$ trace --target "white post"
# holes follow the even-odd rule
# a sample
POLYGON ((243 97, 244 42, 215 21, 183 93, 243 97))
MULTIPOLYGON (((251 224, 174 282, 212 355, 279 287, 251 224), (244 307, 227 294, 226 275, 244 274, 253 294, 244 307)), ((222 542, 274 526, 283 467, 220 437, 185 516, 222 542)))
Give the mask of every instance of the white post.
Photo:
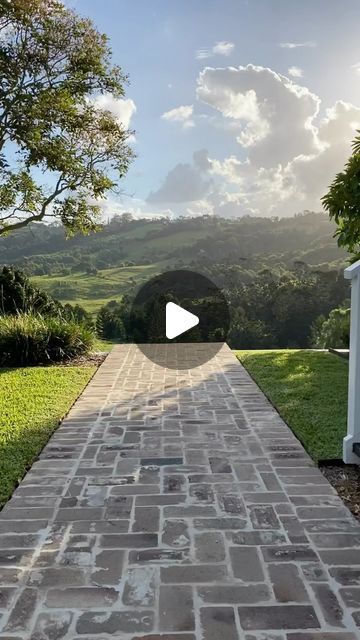
POLYGON ((348 404, 348 426, 347 435, 343 441, 343 459, 345 463, 352 464, 360 464, 360 457, 354 453, 354 445, 358 444, 360 447, 360 260, 345 269, 344 277, 351 280, 351 310, 350 333, 349 375, 348 404))

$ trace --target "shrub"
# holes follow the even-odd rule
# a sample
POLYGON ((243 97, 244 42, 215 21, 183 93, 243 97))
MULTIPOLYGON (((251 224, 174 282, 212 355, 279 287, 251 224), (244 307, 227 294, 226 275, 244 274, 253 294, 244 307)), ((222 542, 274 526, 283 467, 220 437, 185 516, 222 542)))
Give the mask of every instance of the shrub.
POLYGON ((25 312, 40 313, 46 315, 56 315, 61 305, 44 291, 39 289, 31 283, 25 273, 11 266, 5 266, 0 269, 0 314, 16 314, 20 312, 25 312))
POLYGON ((16 316, 0 316, 0 366, 17 366, 41 364, 61 361, 89 352, 93 344, 93 333, 84 326, 73 321, 66 321, 53 317, 46 317, 29 313, 24 313, 16 316))
POLYGON ((97 315, 96 322, 96 331, 99 337, 106 339, 116 339, 120 341, 126 341, 126 334, 124 324, 121 316, 122 310, 122 304, 111 301, 100 309, 97 315))
POLYGON ((311 332, 313 346, 316 348, 349 348, 350 334, 350 308, 344 306, 332 310, 327 318, 321 317, 313 324, 311 332))

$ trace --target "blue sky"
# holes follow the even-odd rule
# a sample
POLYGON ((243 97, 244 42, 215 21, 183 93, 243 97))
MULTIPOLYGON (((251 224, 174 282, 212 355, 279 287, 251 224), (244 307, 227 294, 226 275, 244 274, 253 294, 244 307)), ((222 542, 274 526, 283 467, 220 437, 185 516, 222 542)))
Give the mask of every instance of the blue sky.
POLYGON ((196 215, 203 212, 229 216, 250 215, 291 215, 305 208, 320 209, 320 198, 336 171, 340 171, 350 152, 350 143, 357 125, 360 129, 360 3, 356 0, 153 0, 74 0, 72 4, 77 12, 92 18, 99 29, 110 37, 114 60, 131 77, 126 98, 134 102, 119 105, 118 113, 125 113, 124 118, 136 132, 135 146, 137 157, 123 185, 127 197, 107 203, 105 210, 129 210, 150 215, 165 212, 175 215, 196 215))

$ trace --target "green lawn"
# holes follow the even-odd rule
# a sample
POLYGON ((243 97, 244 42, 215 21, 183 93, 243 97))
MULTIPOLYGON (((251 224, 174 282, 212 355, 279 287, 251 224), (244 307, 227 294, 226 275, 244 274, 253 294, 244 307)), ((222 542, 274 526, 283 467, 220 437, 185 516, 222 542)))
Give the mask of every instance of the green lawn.
POLYGON ((63 303, 79 304, 95 316, 101 306, 114 299, 120 301, 123 295, 129 291, 134 286, 139 286, 164 269, 163 262, 154 262, 153 264, 124 267, 116 267, 111 269, 99 270, 96 275, 87 275, 83 273, 77 273, 65 276, 58 275, 46 276, 35 276, 31 278, 32 282, 63 303))
POLYGON ((53 366, 6 369, 0 369, 0 507, 4 504, 10 496, 18 482, 29 468, 40 452, 57 426, 60 420, 68 411, 94 373, 96 367, 66 367, 53 366))
POLYGON ((324 352, 305 350, 276 350, 272 351, 236 351, 237 356, 302 443, 315 461, 342 458, 342 439, 346 433, 348 362, 340 357, 324 352))
POLYGON ((94 341, 93 350, 95 352, 110 352, 115 344, 119 344, 120 343, 116 340, 109 340, 96 337, 94 341))

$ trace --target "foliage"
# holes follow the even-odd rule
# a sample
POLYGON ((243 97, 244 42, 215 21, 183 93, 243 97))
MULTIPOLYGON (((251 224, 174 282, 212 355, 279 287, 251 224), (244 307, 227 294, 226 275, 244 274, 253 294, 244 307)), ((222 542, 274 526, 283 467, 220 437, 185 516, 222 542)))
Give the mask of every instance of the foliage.
POLYGON ((56 362, 71 358, 89 352, 93 344, 93 334, 89 329, 72 321, 67 321, 54 317, 48 317, 27 313, 23 313, 15 316, 0 316, 0 366, 17 366, 56 362))
MULTIPOLYGON (((224 277, 223 291, 230 310, 230 330, 226 338, 230 348, 280 348, 309 347, 312 343, 312 327, 319 316, 328 314, 334 306, 342 304, 348 295, 348 284, 338 272, 314 272, 306 268, 301 271, 297 270, 278 276, 266 270, 254 275, 250 282, 243 282, 241 274, 224 277)), ((197 305, 206 304, 206 300, 193 300, 170 295, 165 298, 138 308, 132 306, 132 296, 123 296, 121 302, 112 301, 102 307, 98 315, 96 323, 98 335, 103 338, 116 339, 120 341, 163 342, 165 333, 165 303, 171 300, 199 316, 197 305)), ((223 300, 214 300, 208 301, 211 312, 202 314, 202 324, 191 335, 187 333, 178 340, 194 341, 221 340, 225 338, 219 332, 223 322, 223 300)), ((212 274, 215 278, 218 265, 214 264, 212 274)))
POLYGON ((0 314, 15 314, 21 312, 36 312, 48 315, 56 315, 59 311, 61 305, 45 292, 36 287, 23 272, 10 266, 11 267, 4 266, 0 271, 0 314))
POLYGON ((50 215, 61 222, 69 233, 96 229, 99 215, 98 199, 104 197, 125 174, 132 158, 132 152, 127 143, 129 133, 110 111, 99 109, 96 103, 96 96, 109 93, 115 98, 123 97, 126 78, 118 67, 111 64, 111 53, 106 36, 98 32, 90 20, 81 17, 57 0, 0 0, 0 235, 16 230, 50 215), (39 168, 46 177, 47 185, 37 178, 39 168), (11 162, 15 155, 17 163, 11 162))
POLYGON ((93 321, 91 314, 84 309, 81 305, 77 304, 73 306, 67 302, 62 308, 61 317, 67 321, 71 321, 85 326, 91 330, 95 327, 93 321))
POLYGON ((64 417, 95 371, 95 367, 53 367, 46 367, 7 369, 0 369, 0 507, 4 504, 9 498, 16 485, 33 463, 53 432, 57 427, 60 420, 64 417))
POLYGON ((329 214, 330 218, 336 222, 337 226, 336 234, 338 238, 339 245, 345 247, 353 254, 359 254, 360 250, 360 131, 353 144, 353 153, 346 164, 343 172, 337 174, 327 194, 323 197, 322 201, 325 209, 329 214))
POLYGON ((264 271, 256 275, 252 281, 231 286, 225 290, 232 313, 232 320, 228 343, 233 348, 281 348, 308 347, 311 343, 311 326, 320 315, 327 315, 333 307, 342 303, 348 297, 348 286, 341 274, 334 272, 315 272, 307 270, 303 272, 293 271, 279 277, 268 271, 264 271))
POLYGON ((122 304, 115 301, 111 301, 100 309, 96 318, 96 329, 97 335, 101 338, 110 340, 115 339, 121 342, 126 340, 124 323, 121 317, 122 304))
MULTIPOLYGON (((333 237, 336 227, 325 214, 307 213, 290 218, 274 219, 256 217, 227 220, 208 216, 170 220, 164 219, 153 220, 145 219, 117 222, 115 217, 97 233, 84 237, 79 235, 67 240, 61 226, 37 224, 18 231, 5 238, 0 238, 0 259, 3 264, 15 264, 25 269, 29 275, 52 276, 51 286, 65 282, 76 287, 77 282, 88 289, 96 281, 99 299, 107 296, 101 295, 101 289, 107 286, 109 269, 122 269, 128 280, 146 267, 160 263, 180 268, 187 265, 204 272, 217 263, 219 278, 224 270, 227 278, 233 272, 242 274, 243 278, 251 279, 253 273, 265 268, 279 271, 294 268, 296 263, 323 270, 338 268, 345 264, 347 256, 345 251, 339 248, 333 237), (97 276, 87 275, 88 268, 98 270, 97 276)), ((112 291, 107 298, 112 299, 117 292, 112 291)))
POLYGON ((319 319, 312 327, 312 340, 314 348, 349 348, 350 336, 350 306, 342 306, 332 310, 327 318, 321 317, 319 319))
POLYGON ((242 351, 237 353, 238 357, 315 461, 342 458, 342 438, 346 435, 348 363, 343 359, 325 352, 285 350, 287 351, 242 351))

